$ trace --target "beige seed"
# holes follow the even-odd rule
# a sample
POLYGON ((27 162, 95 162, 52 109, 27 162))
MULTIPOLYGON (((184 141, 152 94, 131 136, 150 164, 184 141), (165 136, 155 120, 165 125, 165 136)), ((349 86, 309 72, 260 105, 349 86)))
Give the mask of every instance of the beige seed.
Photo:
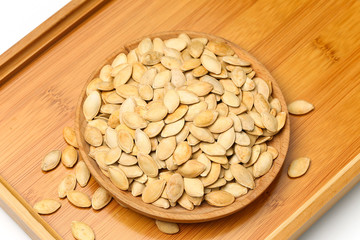
POLYGON ((160 180, 155 180, 147 185, 144 190, 142 194, 142 200, 146 203, 151 203, 155 201, 161 197, 159 196, 161 196, 166 184, 166 181, 164 180, 158 179, 160 180))
POLYGON ((169 200, 172 202, 176 202, 182 195, 184 191, 184 182, 182 176, 178 173, 174 173, 176 174, 171 175, 167 183, 165 190, 169 200))
POLYGON ((227 206, 231 204, 235 201, 235 197, 231 194, 225 191, 221 190, 217 191, 213 191, 205 195, 205 201, 212 206, 221 207, 227 206))
POLYGON ((209 41, 205 48, 209 49, 212 52, 219 56, 230 56, 234 54, 234 52, 232 48, 227 44, 225 42, 215 41, 209 41))
POLYGON ((225 91, 223 95, 221 97, 222 101, 229 106, 233 107, 237 107, 240 106, 240 100, 238 96, 231 92, 227 91, 225 91))
POLYGON ((154 159, 149 155, 148 155, 140 153, 137 156, 139 166, 141 169, 147 176, 152 177, 156 177, 158 174, 158 168, 156 163, 154 159))
POLYGON ((204 186, 205 187, 206 187, 216 182, 219 177, 221 170, 221 165, 217 163, 213 162, 212 164, 211 162, 211 167, 210 171, 207 175, 206 177, 202 177, 201 180, 204 186))
POLYGON ((199 97, 195 94, 192 92, 185 90, 178 90, 177 92, 180 98, 180 103, 183 104, 188 104, 186 105, 197 103, 199 102, 199 97))
POLYGON ((246 75, 242 68, 240 67, 236 67, 232 70, 231 75, 231 79, 236 86, 240 88, 241 87, 245 84, 246 80, 246 75))
POLYGON ((100 109, 101 103, 101 97, 98 91, 92 91, 87 97, 84 102, 83 105, 83 113, 87 121, 88 120, 92 120, 98 113, 100 109))
POLYGON ((252 166, 255 162, 256 163, 261 153, 261 149, 260 145, 254 145, 251 149, 251 155, 250 160, 246 163, 243 165, 246 167, 252 166))
POLYGON ((243 66, 250 66, 251 63, 245 60, 241 59, 237 57, 231 56, 224 56, 223 59, 223 61, 232 65, 243 66))
MULTIPOLYGON (((190 105, 188 108, 188 110, 184 118, 186 122, 187 121, 193 121, 197 115, 206 110, 208 106, 209 105, 205 102, 201 101, 201 102, 194 104, 190 105)), ((215 103, 216 105, 216 100, 215 103)))
POLYGON ((194 197, 202 197, 204 194, 204 187, 200 179, 198 178, 184 178, 184 187, 185 191, 189 196, 194 197))
POLYGON ((161 61, 162 65, 169 69, 180 69, 181 65, 181 61, 179 59, 172 57, 167 56, 163 56, 161 59, 161 61))
POLYGON ((199 96, 205 96, 209 94, 212 90, 213 89, 213 85, 207 82, 203 81, 198 81, 193 83, 189 85, 188 84, 187 90, 188 90, 194 93, 199 96))
POLYGON ((279 131, 285 126, 286 118, 286 113, 284 112, 279 112, 276 117, 278 129, 276 130, 279 131))
POLYGON ((182 67, 181 65, 181 70, 184 71, 188 71, 196 68, 200 66, 201 64, 201 63, 200 59, 196 59, 189 57, 191 58, 183 62, 182 67))
POLYGON ((115 186, 122 190, 127 190, 129 187, 129 182, 124 172, 119 168, 114 166, 110 166, 109 169, 109 173, 110 179, 115 186))
POLYGON ((111 195, 103 188, 101 187, 99 187, 95 192, 93 196, 92 197, 92 208, 95 210, 99 210, 105 207, 112 199, 111 195))
POLYGON ((289 177, 295 178, 304 175, 307 171, 310 165, 310 158, 306 157, 301 157, 292 161, 288 169, 288 173, 289 177))
POLYGON ((182 165, 178 168, 177 172, 184 177, 190 178, 194 178, 198 176, 204 171, 206 167, 201 163, 196 160, 188 160, 187 162, 182 165))
MULTIPOLYGON (((133 74, 133 67, 129 64, 124 64, 118 71, 115 76, 113 83, 114 87, 117 88, 118 88, 123 85, 127 83, 132 75, 133 74)), ((134 70, 137 71, 137 70, 134 66, 134 70)))
POLYGON ((155 121, 160 121, 163 119, 164 119, 168 112, 167 108, 163 103, 162 101, 154 101, 150 103, 149 103, 147 107, 147 110, 144 116, 144 117, 146 120, 154 122, 155 121))
POLYGON ((49 199, 46 199, 39 201, 35 203, 33 207, 36 212, 40 214, 51 214, 55 212, 61 207, 61 203, 55 200, 49 199))
POLYGON ((124 129, 120 129, 118 132, 118 144, 121 149, 126 153, 130 153, 132 151, 134 144, 133 139, 131 135, 128 131, 124 129))
POLYGON ((85 187, 87 184, 90 178, 90 173, 87 166, 86 165, 84 161, 79 161, 77 165, 76 164, 75 173, 77 181, 81 187, 85 187))
POLYGON ((212 92, 216 94, 220 95, 224 94, 224 88, 222 84, 216 79, 215 78, 208 75, 206 75, 202 77, 201 76, 200 81, 206 82, 212 85, 213 87, 212 92))
POLYGON ((200 144, 200 140, 196 138, 191 134, 190 133, 187 137, 187 141, 190 146, 194 146, 198 144, 199 142, 200 144))
POLYGON ((270 112, 270 105, 267 100, 266 100, 262 94, 256 94, 254 100, 254 106, 257 112, 261 114, 263 112, 270 112))
POLYGON ((131 179, 139 177, 143 175, 143 171, 141 170, 139 166, 136 165, 132 166, 126 166, 118 165, 118 168, 122 170, 125 174, 127 178, 131 179))
POLYGON ((210 126, 209 127, 210 132, 215 133, 221 133, 226 131, 232 127, 233 125, 233 121, 230 117, 220 116, 219 116, 214 123, 210 126))
MULTIPOLYGON (((132 195, 136 197, 136 196, 140 196, 142 194, 145 187, 145 185, 144 184, 137 181, 134 181, 131 185, 131 191, 132 195)), ((145 176, 147 175, 142 175, 145 176)))
POLYGON ((190 55, 195 58, 199 58, 201 55, 203 51, 204 47, 204 46, 201 42, 197 41, 192 41, 188 47, 190 55))
POLYGON ((128 84, 122 84, 124 85, 119 85, 116 89, 116 93, 122 97, 125 98, 134 97, 138 97, 139 95, 138 88, 136 86, 128 84))
POLYGON ((248 189, 245 187, 237 183, 228 183, 220 189, 230 193, 231 194, 236 198, 237 198, 244 195, 248 192, 248 189))
POLYGON ((86 208, 91 206, 91 202, 90 197, 86 194, 82 192, 74 190, 71 190, 67 192, 67 198, 69 201, 69 202, 78 207, 82 208, 86 208))
POLYGON ((184 208, 191 211, 192 210, 194 209, 194 204, 189 200, 189 196, 184 192, 184 193, 178 201, 179 205, 184 208))
POLYGON ((173 154, 173 156, 175 164, 180 165, 184 163, 190 159, 192 154, 192 150, 190 146, 187 142, 182 142, 178 144, 173 154))
POLYGON ((192 75, 195 77, 201 77, 207 74, 208 73, 207 69, 203 66, 202 65, 198 67, 194 69, 193 68, 192 75))
POLYGON ((239 88, 235 85, 233 81, 228 79, 223 79, 221 80, 220 81, 220 82, 223 86, 225 90, 235 94, 235 95, 239 95, 240 93, 239 88))
POLYGON ((165 119, 165 123, 167 124, 175 122, 179 120, 184 117, 187 112, 189 108, 187 105, 180 105, 174 112, 169 114, 165 119))
POLYGON ((54 151, 49 152, 44 158, 42 162, 41 169, 44 171, 49 171, 54 169, 55 168, 56 168, 60 161, 61 157, 61 151, 57 150, 52 150, 54 151))
POLYGON ((67 194, 68 191, 73 190, 75 189, 76 185, 76 178, 74 174, 70 174, 66 176, 65 177, 60 183, 58 187, 58 194, 59 198, 65 198, 67 194))
POLYGON ((228 160, 226 156, 217 156, 207 155, 207 159, 208 158, 213 162, 215 162, 221 164, 227 164, 228 162, 228 160))
POLYGON ((235 135, 235 143, 240 145, 243 146, 249 146, 250 144, 250 139, 249 135, 244 132, 236 132, 235 135))
POLYGON ((164 233, 169 234, 177 234, 175 233, 179 232, 179 228, 177 224, 175 223, 166 222, 158 220, 155 220, 155 222, 159 230, 164 233))
POLYGON ((136 129, 135 134, 135 143, 138 148, 140 153, 147 154, 149 154, 151 151, 151 144, 150 139, 147 134, 143 131, 139 129, 136 129))
POLYGON ((63 136, 66 142, 72 146, 76 148, 78 148, 79 147, 77 141, 74 129, 71 127, 64 127, 63 132, 63 136))
POLYGON ((117 138, 118 132, 116 130, 110 127, 108 127, 105 132, 104 141, 110 148, 117 148, 118 146, 118 136, 117 138))
POLYGON ((198 161, 203 164, 206 168, 205 169, 200 175, 202 177, 206 177, 209 173, 211 169, 211 162, 207 157, 205 154, 202 153, 198 156, 197 161, 198 161))
POLYGON ((219 135, 218 138, 217 142, 223 147, 227 150, 230 149, 231 145, 232 147, 235 141, 235 132, 233 127, 232 127, 219 135))
POLYGON ((267 130, 271 132, 276 132, 278 128, 278 123, 275 117, 269 113, 267 112, 262 112, 261 114, 261 118, 264 125, 267 130))
POLYGON ((217 156, 224 155, 226 154, 226 150, 223 146, 218 143, 208 143, 202 142, 204 143, 200 143, 200 147, 203 152, 209 155, 217 156))
POLYGON ((111 165, 118 161, 120 159, 122 152, 122 150, 118 147, 112 149, 107 152, 105 157, 104 162, 107 165, 111 165))
POLYGON ((221 72, 221 64, 218 60, 211 57, 205 54, 203 54, 200 59, 201 60, 201 64, 210 72, 217 74, 220 74, 221 72))
POLYGON ((176 147, 176 139, 173 135, 172 137, 164 138, 160 141, 158 146, 156 150, 156 155, 159 160, 165 160, 169 158, 173 153, 176 147))
POLYGON ((228 117, 232 119, 233 121, 233 125, 235 132, 239 132, 242 131, 242 126, 241 121, 236 114, 235 114, 231 112, 229 112, 228 117))
POLYGON ((96 147, 102 145, 103 139, 103 137, 99 129, 90 126, 86 126, 84 133, 84 137, 85 141, 91 145, 96 147))
POLYGON ((165 83, 169 83, 171 79, 171 72, 168 70, 164 70, 166 71, 158 72, 153 81, 153 85, 151 86, 155 89, 162 88, 167 84, 165 83))
POLYGON ((170 204, 168 200, 162 197, 158 199, 154 202, 152 204, 158 207, 160 207, 166 209, 170 207, 170 204))
POLYGON ((205 127, 209 126, 214 123, 218 116, 218 112, 217 112, 213 110, 205 110, 195 117, 194 121, 194 125, 198 127, 205 127))
POLYGON ((289 113, 296 115, 301 115, 306 114, 313 110, 314 108, 314 106, 310 103, 304 100, 298 100, 294 101, 289 104, 288 105, 288 109, 289 113))
POLYGON ((141 129, 146 127, 147 126, 147 122, 138 114, 134 112, 125 112, 124 114, 123 112, 122 118, 124 122, 129 128, 134 129, 140 128, 141 129))
POLYGON ((164 96, 164 104, 166 107, 169 113, 173 113, 178 107, 180 103, 180 98, 176 90, 172 89, 171 89, 167 91, 164 96))
POLYGON ((212 184, 206 187, 212 189, 217 189, 225 185, 228 182, 223 178, 222 174, 223 175, 222 173, 225 171, 222 169, 221 173, 219 177, 220 177, 217 181, 212 184))
POLYGON ((255 123, 252 117, 246 113, 245 113, 238 115, 238 116, 241 121, 242 126, 243 130, 248 131, 250 131, 254 130, 254 125, 255 123))
POLYGON ((173 136, 179 133, 182 129, 184 127, 185 121, 184 119, 181 119, 177 121, 166 125, 165 126, 162 131, 161 133, 161 137, 168 137, 173 136))
MULTIPOLYGON (((164 121, 162 120, 160 121, 154 122, 150 122, 148 125, 144 130, 144 132, 149 138, 153 138, 159 134, 162 130, 165 125, 164 121)), ((165 120, 166 122, 166 119, 165 120)))
POLYGON ((78 240, 94 240, 95 238, 95 236, 93 230, 92 231, 91 227, 84 223, 77 221, 72 221, 71 225, 71 229, 73 237, 78 240))
POLYGON ((236 156, 239 161, 239 162, 244 163, 248 163, 250 159, 252 152, 252 151, 250 147, 246 147, 238 145, 235 145, 234 149, 236 156))
POLYGON ((253 174, 255 178, 257 178, 266 174, 270 169, 271 168, 273 159, 271 154, 268 152, 265 152, 261 153, 257 161, 254 163, 253 168, 253 174))
POLYGON ((195 126, 196 125, 190 124, 189 127, 189 129, 191 133, 193 136, 201 141, 211 143, 213 143, 215 140, 212 134, 208 129, 204 128, 200 128, 195 126))
POLYGON ((239 164, 231 164, 230 167, 231 172, 238 183, 245 187, 252 189, 254 189, 255 185, 255 183, 253 177, 249 171, 246 168, 239 164))

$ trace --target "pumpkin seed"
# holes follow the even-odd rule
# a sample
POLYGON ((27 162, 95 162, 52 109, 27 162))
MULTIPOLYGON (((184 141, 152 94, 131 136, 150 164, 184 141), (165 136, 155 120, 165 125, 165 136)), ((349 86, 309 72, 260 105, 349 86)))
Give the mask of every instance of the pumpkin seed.
POLYGON ((306 157, 301 157, 292 161, 288 169, 288 173, 289 177, 295 178, 304 175, 307 171, 310 165, 310 158, 306 157))
POLYGON ((233 121, 230 117, 220 116, 219 116, 214 123, 210 126, 209 127, 210 132, 215 133, 222 133, 226 131, 232 127, 234 122, 233 121))
POLYGON ((76 149, 72 146, 67 146, 63 151, 61 156, 61 160, 65 167, 72 168, 75 164, 77 162, 78 156, 76 149))
POLYGON ((237 183, 228 183, 220 189, 230 193, 231 194, 236 198, 237 198, 244 195, 248 192, 248 189, 245 187, 237 183))
POLYGON ((182 142, 178 144, 173 154, 173 156, 175 164, 180 165, 184 163, 189 160, 192 154, 192 150, 190 146, 187 142, 182 142))
POLYGON ((179 133, 182 129, 184 127, 185 121, 184 119, 181 119, 177 121, 166 125, 165 126, 162 131, 161 133, 161 137, 168 137, 173 136, 179 133))
POLYGON ((76 178, 74 174, 69 174, 61 181, 58 187, 58 194, 59 198, 65 198, 67 196, 67 192, 71 190, 74 190, 76 186, 76 178))
POLYGON ((119 168, 114 166, 110 166, 109 169, 109 173, 110 179, 115 186, 122 190, 127 190, 129 187, 129 182, 124 172, 119 168))
POLYGON ((288 109, 289 113, 296 115, 301 115, 306 114, 313 110, 314 108, 314 106, 310 103, 304 100, 298 100, 294 101, 289 104, 288 105, 288 109))
POLYGON ((253 175, 256 179, 257 178, 266 174, 270 169, 271 168, 273 159, 271 154, 268 152, 265 152, 261 153, 257 161, 254 163, 253 168, 253 175))
POLYGON ((76 148, 78 148, 79 147, 77 141, 74 129, 71 127, 64 127, 63 131, 63 135, 66 142, 70 145, 76 148))
POLYGON ((151 144, 150 139, 147 134, 143 131, 139 129, 136 129, 135 134, 135 143, 138 148, 140 153, 147 154, 149 154, 151 151, 151 144))
POLYGON ((84 161, 79 161, 77 165, 76 164, 75 173, 77 181, 81 187, 85 187, 87 184, 90 178, 90 173, 87 166, 86 165, 84 161))
POLYGON ((93 231, 90 226, 82 222, 76 221, 72 221, 71 225, 71 229, 73 237, 78 240, 94 240, 95 238, 94 232, 93 231))
POLYGON ((134 144, 133 138, 130 133, 130 132, 124 129, 120 129, 118 132, 118 144, 121 149, 126 153, 130 153, 132 151, 134 144))
POLYGON ((35 203, 33 207, 37 213, 42 214, 51 214, 55 212, 61 207, 61 203, 55 200, 49 199, 46 199, 39 201, 35 203))
POLYGON ((221 190, 217 191, 213 191, 205 195, 205 201, 212 206, 221 207, 227 206, 231 204, 235 201, 235 197, 231 194, 225 191, 221 190))
POLYGON ((184 178, 184 187, 185 191, 189 196, 194 197, 202 197, 204 194, 204 187, 200 179, 198 178, 184 178))
POLYGON ((196 160, 189 160, 186 162, 177 169, 177 171, 181 176, 189 178, 194 178, 198 176, 204 171, 206 167, 200 162, 196 160))
POLYGON ((139 166, 146 175, 150 177, 156 177, 158 174, 158 169, 157 165, 155 161, 150 155, 146 155, 141 153, 139 153, 137 157, 139 166))
POLYGON ((158 146, 156 150, 156 155, 159 160, 165 160, 169 158, 173 153, 176 147, 176 140, 174 136, 171 137, 165 138, 164 138, 160 141, 158 146))
POLYGON ((95 192, 93 196, 92 197, 92 208, 95 210, 99 210, 105 207, 112 199, 111 195, 103 188, 101 187, 99 187, 95 192))
POLYGON ((231 164, 230 167, 231 172, 238 183, 245 187, 252 189, 254 189, 255 185, 255 183, 253 177, 249 171, 246 168, 239 164, 231 164))
POLYGON ((191 133, 193 136, 201 141, 211 143, 213 143, 215 140, 212 134, 208 129, 204 128, 200 128, 195 126, 196 125, 190 124, 189 127, 189 129, 191 133))
POLYGON ((86 208, 91 206, 91 201, 88 195, 82 192, 75 190, 71 190, 67 192, 67 198, 71 204, 72 203, 75 206, 82 208, 86 208))
POLYGON ((218 112, 217 112, 213 110, 206 110, 202 112, 194 118, 194 125, 198 127, 206 127, 211 125, 214 123, 218 116, 218 112))
POLYGON ((44 171, 49 171, 54 169, 55 168, 56 168, 60 161, 61 157, 61 151, 57 150, 52 150, 54 151, 49 152, 44 158, 42 162, 41 169, 44 171))
POLYGON ((142 195, 142 200, 146 203, 151 203, 159 199, 165 187, 166 183, 166 181, 164 180, 158 179, 160 180, 155 180, 147 185, 144 189, 142 195))

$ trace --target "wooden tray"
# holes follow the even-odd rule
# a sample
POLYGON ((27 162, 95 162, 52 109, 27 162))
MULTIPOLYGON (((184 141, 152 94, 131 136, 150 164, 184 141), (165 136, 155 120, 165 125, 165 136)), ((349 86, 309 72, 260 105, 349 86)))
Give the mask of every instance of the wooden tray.
MULTIPOLYGON (((81 220, 92 226, 98 239, 143 239, 279 239, 296 238, 360 180, 360 138, 358 132, 360 124, 360 81, 359 77, 360 61, 360 3, 356 1, 289 1, 285 2, 257 1, 192 1, 188 0, 180 1, 87 1, 81 0, 70 3, 5 53, 0 56, 0 173, 0 204, 27 232, 33 239, 71 239, 70 224, 72 220, 81 220), (122 43, 155 32, 181 29, 211 33, 232 41, 250 52, 269 69, 279 84, 287 101, 305 99, 315 104, 316 110, 302 117, 291 116, 291 143, 284 167, 272 186, 255 202, 245 209, 221 220, 199 224, 180 224, 181 232, 170 237, 158 231, 153 220, 121 207, 114 202, 101 211, 75 208, 63 199, 60 211, 50 216, 38 216, 30 207, 41 198, 57 198, 57 185, 64 174, 72 172, 61 165, 54 171, 45 174, 40 171, 40 163, 44 155, 52 149, 62 149, 65 145, 62 135, 62 127, 74 124, 77 100, 83 85, 90 75, 108 55, 121 47, 122 43), (290 160, 305 155, 312 159, 311 167, 304 177, 297 179, 289 179, 286 173, 290 160)), ((91 195, 98 186, 92 178, 90 184, 82 190, 91 195)))

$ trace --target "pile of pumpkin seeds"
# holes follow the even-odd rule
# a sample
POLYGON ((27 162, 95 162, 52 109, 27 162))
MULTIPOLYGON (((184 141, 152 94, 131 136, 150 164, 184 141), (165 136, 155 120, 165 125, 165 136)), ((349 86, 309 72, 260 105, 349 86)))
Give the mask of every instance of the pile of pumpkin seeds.
POLYGON ((274 160, 278 155, 278 150, 266 144, 285 126, 286 113, 282 111, 280 100, 272 96, 272 85, 270 81, 257 77, 249 62, 238 57, 234 51, 226 42, 209 40, 205 38, 191 38, 186 34, 181 34, 177 37, 165 40, 145 38, 129 54, 121 53, 109 64, 102 67, 99 75, 88 84, 82 111, 88 123, 84 132, 84 139, 90 146, 89 156, 94 159, 102 171, 118 189, 130 191, 134 196, 140 196, 144 202, 167 209, 178 204, 188 210, 192 210, 204 201, 213 206, 220 207, 229 205, 255 187, 255 179, 265 175, 271 168, 274 160))

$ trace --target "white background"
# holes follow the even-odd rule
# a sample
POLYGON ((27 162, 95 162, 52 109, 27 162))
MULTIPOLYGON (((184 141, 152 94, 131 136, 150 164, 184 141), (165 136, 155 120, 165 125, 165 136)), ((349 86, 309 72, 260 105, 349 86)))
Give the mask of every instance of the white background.
MULTIPOLYGON (((69 2, 69 0, 0 0, 0 30, 1 34, 0 41, 0 54, 4 52, 28 33, 69 2)), ((323 239, 330 240, 338 240, 336 239, 347 240, 360 239, 360 184, 357 184, 354 188, 318 221, 305 233, 299 238, 302 240, 319 240, 323 239)), ((16 223, 0 208, 0 225, 1 239, 23 240, 30 239, 16 223)))

